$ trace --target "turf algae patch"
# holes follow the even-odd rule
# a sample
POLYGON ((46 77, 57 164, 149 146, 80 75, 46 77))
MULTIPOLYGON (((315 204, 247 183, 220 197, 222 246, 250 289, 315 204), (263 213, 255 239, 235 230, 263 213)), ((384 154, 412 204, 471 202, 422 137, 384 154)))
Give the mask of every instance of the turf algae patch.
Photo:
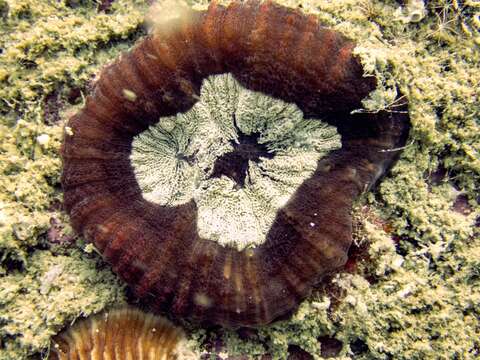
MULTIPOLYGON (((480 174, 479 147, 479 8, 474 1, 428 1, 425 17, 416 23, 404 21, 405 11, 397 1, 315 0, 305 1, 283 0, 284 4, 303 9, 356 40, 365 65, 383 79, 383 89, 375 93, 365 105, 372 110, 390 104, 398 87, 408 97, 413 128, 409 144, 398 163, 379 188, 365 197, 357 208, 370 207, 372 215, 364 217, 359 209, 360 227, 356 241, 366 243, 371 262, 360 266, 355 272, 338 275, 329 285, 335 292, 319 292, 303 303, 293 318, 247 336, 239 332, 218 332, 224 346, 215 350, 220 359, 239 354, 258 358, 267 353, 274 359, 286 359, 289 345, 296 345, 319 359, 325 344, 317 338, 331 338, 343 345, 336 358, 377 359, 461 358, 472 359, 479 356, 480 276, 480 237, 474 225, 480 214, 476 199, 480 174), (466 211, 456 212, 459 199, 464 199, 466 211)), ((0 288, 8 294, 0 305, 0 359, 22 359, 47 347, 49 336, 83 311, 90 313, 119 298, 117 282, 104 271, 91 272, 95 262, 73 250, 50 250, 45 236, 51 216, 64 220, 53 204, 59 199, 58 185, 59 165, 57 151, 60 138, 60 125, 47 123, 44 114, 46 96, 56 92, 66 112, 75 112, 68 102, 82 102, 78 89, 83 89, 100 66, 117 56, 118 52, 129 47, 138 31, 143 5, 125 1, 115 1, 107 14, 97 12, 94 2, 63 3, 16 1, 0 1, 1 42, 0 67, 0 106, 1 116, 0 237, 2 273, 0 288), (61 282, 49 288, 39 282, 47 274, 61 282), (46 303, 65 298, 73 291, 80 295, 47 308, 46 303), (40 311, 32 305, 39 300, 32 294, 41 294, 40 311), (20 316, 22 311, 32 311, 33 319, 20 316), (88 294, 82 303, 80 294, 88 294)), ((191 339, 206 344, 205 330, 190 327, 191 339)), ((204 6, 207 1, 195 1, 204 6)))
POLYGON ((38 250, 29 255, 24 271, 14 271, 2 278, 2 286, 0 292, 0 316, 2 324, 1 332, 2 340, 1 359, 20 359, 25 358, 32 352, 46 347, 52 336, 74 317, 94 313, 113 303, 120 303, 123 298, 122 287, 111 272, 98 270, 99 262, 94 259, 85 259, 85 255, 78 251, 72 251, 65 255, 53 254, 48 251, 38 250))

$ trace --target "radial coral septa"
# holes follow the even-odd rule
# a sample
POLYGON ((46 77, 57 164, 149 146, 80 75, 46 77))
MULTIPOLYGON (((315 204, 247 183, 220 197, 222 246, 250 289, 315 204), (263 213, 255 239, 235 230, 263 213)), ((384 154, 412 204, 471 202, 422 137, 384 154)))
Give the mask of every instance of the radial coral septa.
POLYGON ((87 358, 93 360, 124 359, 177 359, 181 353, 183 359, 196 359, 195 354, 186 347, 184 332, 165 318, 146 313, 132 307, 124 307, 106 311, 88 318, 80 320, 53 338, 49 356, 49 360, 70 360, 87 358))

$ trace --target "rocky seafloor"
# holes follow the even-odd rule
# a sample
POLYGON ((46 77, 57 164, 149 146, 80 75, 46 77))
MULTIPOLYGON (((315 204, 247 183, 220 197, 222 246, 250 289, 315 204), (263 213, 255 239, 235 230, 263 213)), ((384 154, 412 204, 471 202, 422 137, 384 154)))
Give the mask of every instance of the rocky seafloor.
MULTIPOLYGON (((361 198, 355 206, 355 242, 346 268, 320 285, 291 318, 262 328, 227 331, 216 328, 203 329, 183 322, 192 346, 202 359, 472 359, 480 357, 480 238, 479 234, 480 132, 480 2, 475 0, 394 1, 354 0, 282 0, 283 4, 317 15, 320 21, 357 41, 357 50, 367 72, 375 74, 381 81, 381 87, 364 104, 369 112, 383 107, 395 111, 396 86, 408 99, 412 128, 408 142, 397 164, 378 187, 361 198)), ((162 10, 143 1, 123 0, 108 1, 68 0, 0 0, 0 359, 39 359, 47 356, 51 337, 76 319, 126 301, 128 291, 93 248, 72 232, 62 207, 60 146, 65 121, 81 107, 98 71, 123 51, 127 50, 146 33, 145 13, 162 10)), ((209 2, 189 0, 190 5, 200 9, 209 2)))

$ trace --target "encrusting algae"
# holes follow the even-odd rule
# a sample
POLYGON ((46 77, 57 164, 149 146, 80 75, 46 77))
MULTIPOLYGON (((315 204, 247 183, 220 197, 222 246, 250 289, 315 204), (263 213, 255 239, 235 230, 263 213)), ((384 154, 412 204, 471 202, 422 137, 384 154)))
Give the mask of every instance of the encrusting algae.
MULTIPOLYGON (((256 358, 266 354, 277 360, 300 353, 304 356, 367 359, 457 358, 472 359, 479 356, 480 253, 478 189, 480 174, 479 84, 480 8, 476 1, 425 1, 425 15, 418 22, 406 21, 407 8, 397 1, 300 1, 286 0, 279 2, 318 16, 321 22, 344 33, 356 41, 366 69, 383 80, 383 91, 377 91, 363 104, 372 111, 385 105, 395 112, 396 85, 408 99, 412 130, 400 160, 378 188, 359 200, 354 214, 357 221, 356 243, 362 254, 339 275, 305 301, 291 319, 254 331, 208 331, 186 324, 188 338, 195 342, 199 351, 221 358, 238 355, 256 358)), ((65 216, 60 209, 61 193, 59 188, 60 162, 58 152, 64 120, 77 111, 93 74, 140 38, 147 3, 115 0, 107 10, 99 10, 96 2, 83 1, 37 2, 8 0, 0 2, 0 114, 0 293, 0 359, 25 359, 47 353, 50 338, 76 317, 97 312, 110 305, 123 301, 125 294, 121 284, 95 253, 84 254, 82 239, 74 239, 65 216)), ((197 7, 205 6, 207 1, 191 2, 197 7)))

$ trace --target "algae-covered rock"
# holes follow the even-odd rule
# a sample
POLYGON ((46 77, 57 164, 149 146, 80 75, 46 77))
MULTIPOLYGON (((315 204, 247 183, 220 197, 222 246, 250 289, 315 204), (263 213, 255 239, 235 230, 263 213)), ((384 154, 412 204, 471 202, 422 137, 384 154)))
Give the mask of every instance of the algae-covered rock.
POLYGON ((12 271, 2 278, 2 286, 0 290, 0 301, 2 324, 2 338, 6 340, 3 345, 1 356, 6 359, 16 359, 43 348, 49 343, 51 336, 55 334, 67 323, 71 320, 73 314, 77 317, 99 311, 105 307, 122 301, 124 296, 122 286, 113 274, 107 269, 99 269, 103 266, 98 263, 98 259, 89 259, 79 251, 72 251, 66 255, 54 254, 48 251, 36 250, 28 258, 23 270, 12 271))
MULTIPOLYGON (((396 110, 395 99, 399 90, 408 100, 412 129, 408 143, 396 165, 378 188, 365 195, 355 207, 355 245, 345 271, 323 283, 291 318, 257 330, 242 329, 235 331, 207 330, 185 323, 189 336, 207 356, 285 359, 289 356, 334 357, 340 359, 471 359, 480 357, 480 238, 479 234, 480 134, 480 8, 477 0, 400 1, 362 0, 280 0, 284 4, 318 16, 319 20, 357 41, 356 53, 360 56, 367 72, 376 75, 381 84, 358 111, 396 110)), ((144 34, 143 19, 149 5, 141 1, 58 1, 0 0, 0 359, 25 359, 47 353, 50 336, 75 319, 125 300, 124 287, 97 254, 83 251, 84 243, 72 233, 61 207, 59 146, 64 122, 81 106, 95 76, 101 67, 129 48, 144 34)), ((203 0, 190 0, 189 4, 202 9, 209 3, 203 0)))

